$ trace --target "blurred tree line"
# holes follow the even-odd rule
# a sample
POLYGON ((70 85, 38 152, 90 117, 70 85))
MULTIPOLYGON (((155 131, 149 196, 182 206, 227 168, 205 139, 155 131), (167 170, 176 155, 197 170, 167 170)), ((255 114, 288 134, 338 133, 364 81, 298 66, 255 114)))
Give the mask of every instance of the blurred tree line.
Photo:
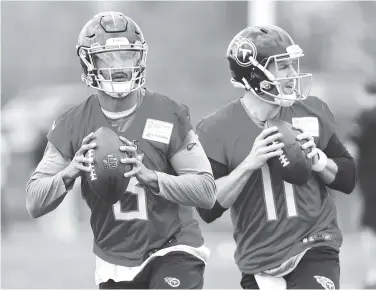
MULTIPOLYGON (((95 13, 106 10, 119 10, 133 18, 140 26, 149 44, 148 69, 147 84, 153 89, 158 90, 184 101, 195 108, 197 102, 206 101, 209 107, 216 106, 233 98, 235 94, 228 81, 229 74, 224 56, 229 42, 236 33, 246 26, 247 2, 148 2, 126 1, 122 2, 86 1, 79 2, 67 1, 35 2, 1 1, 2 104, 17 94, 20 90, 43 85, 76 82, 80 82, 80 66, 76 54, 75 47, 78 34, 83 26, 95 13)), ((373 48, 376 42, 376 35, 373 31, 376 24, 376 2, 343 2, 277 1, 276 24, 281 26, 291 33, 298 44, 303 48, 306 56, 302 63, 306 70, 314 72, 324 72, 348 76, 368 77, 375 74, 376 52, 373 48)), ((196 111, 197 116, 208 111, 200 112, 196 111)))
POLYGON ((292 34, 297 43, 301 45, 305 53, 305 57, 304 64, 312 71, 351 75, 352 74, 371 75, 376 73, 376 51, 374 48, 376 44, 376 34, 373 32, 376 25, 376 2, 372 1, 294 1, 290 2, 278 2, 279 10, 284 12, 278 14, 279 17, 278 22, 292 34))

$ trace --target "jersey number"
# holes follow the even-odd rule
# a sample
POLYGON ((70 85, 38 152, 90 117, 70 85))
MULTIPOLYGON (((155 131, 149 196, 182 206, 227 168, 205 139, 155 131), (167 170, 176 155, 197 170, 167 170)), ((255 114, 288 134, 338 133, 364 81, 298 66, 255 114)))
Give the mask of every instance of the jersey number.
MULTIPOLYGON (((268 222, 269 221, 277 220, 277 216, 275 203, 273 191, 272 182, 269 167, 266 163, 261 169, 262 171, 262 175, 264 190, 265 202, 268 222)), ((294 193, 293 185, 284 181, 283 180, 283 185, 285 196, 287 212, 287 217, 295 217, 298 215, 294 193)))
POLYGON ((137 219, 144 220, 148 220, 147 207, 147 202, 146 197, 145 190, 138 182, 137 178, 132 177, 129 182, 128 186, 127 186, 125 194, 132 194, 136 195, 137 199, 137 203, 138 207, 137 210, 123 212, 121 205, 121 201, 119 201, 113 205, 113 209, 114 215, 116 220, 125 220, 125 221, 137 219))

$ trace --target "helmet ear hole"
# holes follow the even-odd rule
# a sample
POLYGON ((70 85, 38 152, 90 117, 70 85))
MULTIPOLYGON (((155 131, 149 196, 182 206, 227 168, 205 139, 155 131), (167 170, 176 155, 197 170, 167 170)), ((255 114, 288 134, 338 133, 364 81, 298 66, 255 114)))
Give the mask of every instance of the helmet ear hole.
MULTIPOLYGON (((82 80, 86 82, 87 85, 97 86, 97 83, 95 79, 94 75, 89 76, 88 73, 89 73, 88 70, 87 66, 81 58, 80 57, 80 62, 83 74, 82 76, 82 80)), ((95 70, 93 70, 93 73, 96 74, 95 70)))
POLYGON ((87 53, 81 46, 78 51, 79 56, 80 60, 80 63, 84 74, 87 75, 88 73, 89 66, 91 66, 90 63, 89 55, 87 53))
POLYGON ((78 53, 80 57, 85 58, 86 58, 87 53, 86 52, 81 46, 78 50, 78 53))
POLYGON ((255 72, 251 72, 250 77, 252 79, 256 79, 258 77, 256 73, 255 72))
POLYGON ((82 72, 86 75, 88 74, 88 70, 86 64, 81 60, 83 59, 80 59, 80 63, 82 68, 82 72))
POLYGON ((271 85, 267 82, 266 81, 262 81, 261 84, 261 88, 265 89, 267 91, 271 89, 271 85))

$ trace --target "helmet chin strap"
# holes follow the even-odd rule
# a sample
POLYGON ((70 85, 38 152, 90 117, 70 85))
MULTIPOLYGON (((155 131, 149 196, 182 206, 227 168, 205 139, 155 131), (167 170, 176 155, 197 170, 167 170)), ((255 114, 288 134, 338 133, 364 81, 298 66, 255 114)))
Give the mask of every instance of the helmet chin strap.
POLYGON ((111 97, 116 99, 120 99, 125 97, 130 94, 129 93, 129 92, 127 93, 116 93, 108 92, 104 91, 105 93, 111 97))
POLYGON ((284 107, 288 107, 292 105, 297 99, 297 96, 295 91, 291 94, 283 94, 278 86, 275 86, 278 92, 278 95, 269 94, 265 94, 271 97, 272 97, 274 101, 269 100, 271 101, 265 99, 255 92, 253 88, 249 85, 248 81, 244 78, 243 79, 243 84, 238 82, 233 79, 231 79, 231 83, 232 83, 234 87, 247 89, 253 92, 253 94, 262 100, 271 104, 275 104, 284 107))
MULTIPOLYGON (((289 94, 289 95, 284 94, 282 95, 286 98, 280 98, 276 97, 274 98, 274 102, 278 105, 285 107, 288 107, 292 105, 296 101, 297 97, 295 91, 293 94, 289 94)), ((277 95, 280 96, 281 96, 281 94, 277 95)))
MULTIPOLYGON (((279 85, 280 86, 276 86, 276 88, 278 92, 278 97, 277 95, 274 99, 275 103, 279 105, 284 107, 288 107, 292 105, 297 99, 297 97, 296 90, 294 89, 292 94, 284 94, 282 90, 283 90, 281 86, 279 85)), ((296 80, 294 80, 294 87, 296 83, 296 80)))
MULTIPOLYGON (((268 100, 255 93, 253 90, 251 90, 254 94, 256 96, 263 101, 268 103, 284 107, 288 107, 292 105, 293 105, 296 100, 296 94, 294 93, 290 95, 283 95, 285 96, 289 98, 290 99, 284 99, 279 96, 281 96, 280 94, 277 96, 273 96, 273 100, 268 100)), ((267 96, 271 97, 271 95, 269 95, 267 96)))
MULTIPOLYGON (((278 82, 274 84, 267 83, 269 90, 264 92, 262 84, 261 87, 261 91, 268 96, 273 98, 273 101, 270 102, 283 107, 288 107, 292 105, 298 99, 297 96, 297 92, 294 88, 292 93, 291 94, 287 94, 283 93, 283 89, 281 84, 278 82), (276 94, 271 93, 272 89, 273 91, 273 87, 276 94)), ((294 87, 296 83, 296 80, 294 80, 294 87)), ((263 99, 268 102, 268 101, 263 98, 261 99, 263 99)))
POLYGON ((132 81, 116 83, 106 81, 101 74, 98 74, 98 85, 100 89, 113 98, 120 99, 118 98, 123 98, 130 94, 132 90, 132 81))

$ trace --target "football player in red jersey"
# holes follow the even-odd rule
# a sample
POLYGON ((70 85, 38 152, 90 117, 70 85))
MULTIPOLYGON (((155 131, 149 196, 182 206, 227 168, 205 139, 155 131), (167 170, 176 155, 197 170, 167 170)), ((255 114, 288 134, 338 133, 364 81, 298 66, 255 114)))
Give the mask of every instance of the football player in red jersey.
POLYGON ((254 26, 246 28, 235 36, 228 47, 227 56, 234 85, 245 89, 245 95, 232 102, 200 121, 197 127, 197 133, 211 164, 217 187, 217 201, 211 210, 198 208, 199 215, 207 222, 211 222, 220 217, 230 207, 236 245, 235 260, 242 274, 241 284, 244 289, 313 288, 335 289, 339 287, 339 249, 342 243, 342 236, 337 224, 335 204, 326 187, 348 193, 354 189, 356 178, 354 161, 335 133, 333 115, 326 103, 314 96, 308 96, 312 75, 299 73, 299 60, 303 54, 302 50, 283 29, 275 26, 254 26), (296 139, 304 140, 303 149, 310 148, 307 158, 312 158, 313 172, 306 184, 299 186, 285 182, 269 167, 266 161, 281 154, 282 143, 272 142, 282 136, 273 128, 263 129, 265 121, 273 117, 290 123, 303 131, 296 139))
POLYGON ((94 236, 94 252, 96 256, 96 284, 102 289, 153 288, 202 288, 204 271, 209 252, 205 246, 197 221, 193 216, 194 207, 211 208, 215 202, 215 183, 210 164, 191 126, 187 108, 162 95, 144 88, 148 47, 141 30, 133 20, 119 12, 106 12, 95 15, 83 28, 78 39, 77 51, 83 70, 83 80, 90 86, 97 89, 98 93, 91 96, 84 102, 68 110, 55 121, 48 135, 48 143, 45 154, 27 184, 27 208, 32 217, 37 218, 53 210, 61 203, 77 177, 82 176, 82 195, 91 211, 90 221, 94 236), (113 129, 124 143, 119 149, 130 154, 120 162, 133 164, 133 169, 125 174, 125 178, 131 178, 128 187, 124 189, 124 196, 114 205, 98 199, 85 180, 84 173, 90 170, 90 161, 84 153, 95 146, 92 132, 103 126, 113 129))

